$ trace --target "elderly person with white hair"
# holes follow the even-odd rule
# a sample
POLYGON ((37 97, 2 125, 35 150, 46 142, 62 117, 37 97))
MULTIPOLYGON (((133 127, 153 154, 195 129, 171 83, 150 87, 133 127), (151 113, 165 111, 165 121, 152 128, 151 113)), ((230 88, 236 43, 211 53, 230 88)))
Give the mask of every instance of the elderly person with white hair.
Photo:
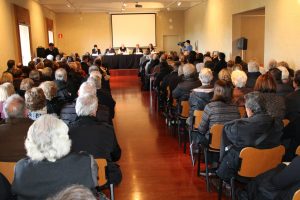
POLYGON ((60 116, 60 111, 63 105, 64 105, 64 101, 60 100, 57 96, 57 87, 54 81, 46 81, 42 83, 41 83, 39 87, 43 90, 44 94, 45 94, 46 100, 47 113, 50 114, 55 114, 58 116, 60 116))
POLYGON ((172 93, 173 98, 180 100, 178 101, 180 102, 184 100, 188 100, 191 90, 200 86, 201 86, 201 83, 197 76, 197 72, 195 66, 192 64, 185 64, 183 67, 183 72, 184 78, 183 76, 183 81, 179 83, 172 93))
POLYGON ((0 119, 5 119, 5 116, 3 111, 4 105, 4 103, 8 98, 9 97, 15 93, 15 90, 12 83, 7 82, 0 85, 0 119))
POLYGON ((33 80, 29 78, 26 78, 22 80, 20 86, 20 90, 16 92, 21 96, 24 97, 26 91, 32 88, 33 86, 34 88, 34 82, 33 80))
POLYGON ((102 80, 101 79, 102 75, 98 71, 97 73, 96 71, 91 73, 87 81, 89 83, 91 83, 95 85, 97 91, 96 93, 99 103, 100 104, 107 107, 109 109, 110 117, 110 122, 114 118, 115 110, 115 106, 116 102, 114 100, 112 96, 107 90, 103 89, 102 90, 101 84, 102 80))
POLYGON ((232 72, 231 77, 232 82, 234 86, 232 102, 239 107, 244 106, 245 102, 244 95, 250 92, 251 92, 252 89, 246 88, 247 76, 245 72, 241 70, 236 70, 232 72))
MULTIPOLYGON (((86 94, 78 97, 76 101, 76 113, 78 117, 76 119, 70 126, 69 134, 71 138, 72 142, 72 152, 78 152, 85 151, 92 155, 96 158, 105 158, 109 162, 114 162, 119 160, 121 155, 121 150, 116 137, 113 126, 110 125, 97 119, 98 101, 96 95, 86 94)), ((119 183, 121 179, 119 176, 118 180, 112 180, 111 181, 109 177, 109 182, 115 183, 119 183)))
POLYGON ((208 68, 203 68, 200 73, 199 75, 199 79, 203 85, 199 87, 194 89, 193 89, 190 95, 189 101, 190 107, 189 118, 187 121, 187 123, 191 125, 193 120, 193 114, 195 110, 204 110, 204 108, 210 101, 213 95, 214 89, 212 85, 211 86, 211 82, 213 79, 213 75, 212 71, 208 68))
POLYGON ((11 162, 15 162, 26 156, 26 153, 24 147, 24 138, 26 137, 27 131, 30 126, 33 122, 33 121, 27 118, 25 110, 26 110, 25 105, 24 99, 20 96, 16 94, 12 94, 5 102, 4 111, 6 117, 5 124, 0 125, 0 161, 11 162))
POLYGON ((21 160, 16 164, 14 180, 12 186, 12 192, 17 195, 18 199, 30 200, 33 199, 45 199, 65 188, 73 184, 81 184, 91 189, 97 186, 97 166, 92 156, 84 153, 70 153, 72 140, 71 142, 68 134, 69 128, 64 122, 51 115, 44 115, 37 120, 30 126, 25 143, 25 147, 28 157, 21 160))
POLYGON ((110 81, 109 83, 110 77, 110 73, 108 68, 102 65, 102 61, 101 58, 99 58, 94 60, 94 64, 99 68, 99 70, 102 75, 102 88, 107 90, 110 91, 110 81))
POLYGON ((67 86, 67 73, 65 69, 64 68, 60 68, 55 71, 55 82, 57 86, 57 95, 60 100, 67 102, 69 102, 73 100, 71 93, 68 89, 67 86))
POLYGON ((34 86, 37 87, 38 87, 41 82, 41 77, 39 76, 41 76, 39 71, 37 70, 31 70, 29 74, 29 78, 31 78, 34 82, 34 86))
POLYGON ((261 74, 259 71, 259 64, 255 61, 249 61, 248 64, 247 82, 246 85, 247 88, 254 88, 255 84, 255 83, 257 79, 261 74))

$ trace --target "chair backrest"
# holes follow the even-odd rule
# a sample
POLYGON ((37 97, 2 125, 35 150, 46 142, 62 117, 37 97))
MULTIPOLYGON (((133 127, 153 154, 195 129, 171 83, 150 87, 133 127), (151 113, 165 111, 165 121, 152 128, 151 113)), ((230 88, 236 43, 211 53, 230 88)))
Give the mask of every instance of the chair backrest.
POLYGON ((194 115, 193 113, 194 117, 194 121, 193 125, 194 129, 198 129, 198 128, 200 124, 202 119, 203 111, 201 110, 194 110, 194 115))
POLYGON ((296 150, 296 154, 295 152, 296 155, 300 156, 300 146, 298 146, 296 150))
POLYGON ((300 189, 296 191, 293 197, 293 200, 300 200, 300 189))
POLYGON ((291 122, 287 119, 283 119, 282 121, 284 125, 284 127, 285 127, 291 122))
POLYGON ((189 102, 187 101, 181 101, 182 110, 181 113, 181 117, 183 117, 188 118, 189 116, 189 107, 190 109, 189 102))
POLYGON ((246 110, 244 106, 240 106, 238 107, 239 111, 241 117, 244 117, 246 113, 246 110))
POLYGON ((224 125, 220 124, 214 124, 210 129, 210 142, 209 146, 210 148, 210 152, 211 150, 214 151, 219 151, 220 149, 221 143, 221 139, 224 125))
POLYGON ((171 97, 171 91, 169 86, 168 85, 166 89, 167 93, 167 98, 170 99, 171 97))
POLYGON ((269 170, 276 167, 278 164, 282 162, 282 158, 285 153, 285 149, 284 146, 280 145, 280 146, 268 149, 258 149, 253 147, 249 147, 243 148, 241 152, 239 157, 241 158, 241 165, 240 169, 238 173, 240 176, 252 178, 250 177, 256 177, 256 176, 269 170))
POLYGON ((16 163, 17 162, 0 162, 0 172, 7 178, 10 183, 12 183, 14 178, 14 170, 16 163))
POLYGON ((107 164, 107 163, 106 159, 95 159, 98 166, 98 182, 99 186, 105 185, 107 182, 106 173, 106 169, 105 171, 107 164))

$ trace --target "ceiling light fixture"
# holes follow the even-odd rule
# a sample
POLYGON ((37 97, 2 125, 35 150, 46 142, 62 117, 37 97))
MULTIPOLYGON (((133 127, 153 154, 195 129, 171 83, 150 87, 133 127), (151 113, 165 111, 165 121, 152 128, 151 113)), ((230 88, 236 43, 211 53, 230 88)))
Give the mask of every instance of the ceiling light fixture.
POLYGON ((168 10, 166 11, 170 11, 170 8, 169 7, 165 8, 168 10))
POLYGON ((120 9, 123 11, 125 11, 125 8, 123 7, 120 9))
POLYGON ((69 9, 71 6, 70 4, 66 4, 66 5, 69 9))
POLYGON ((128 5, 124 2, 123 1, 123 6, 126 7, 128 5))
POLYGON ((177 6, 181 6, 182 3, 179 1, 177 2, 177 6))

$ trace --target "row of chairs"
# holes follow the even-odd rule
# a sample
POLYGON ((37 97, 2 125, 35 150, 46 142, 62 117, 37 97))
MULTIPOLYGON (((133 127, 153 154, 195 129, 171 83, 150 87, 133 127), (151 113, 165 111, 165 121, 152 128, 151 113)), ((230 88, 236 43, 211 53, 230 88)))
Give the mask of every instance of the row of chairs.
MULTIPOLYGON (((106 188, 108 181, 106 173, 107 162, 106 159, 95 159, 97 163, 98 167, 98 182, 99 188, 106 188)), ((14 171, 16 163, 17 162, 0 162, 0 172, 6 177, 8 181, 12 184, 14 177, 14 171)), ((109 184, 110 195, 110 199, 113 200, 114 200, 114 186, 113 184, 109 184)))

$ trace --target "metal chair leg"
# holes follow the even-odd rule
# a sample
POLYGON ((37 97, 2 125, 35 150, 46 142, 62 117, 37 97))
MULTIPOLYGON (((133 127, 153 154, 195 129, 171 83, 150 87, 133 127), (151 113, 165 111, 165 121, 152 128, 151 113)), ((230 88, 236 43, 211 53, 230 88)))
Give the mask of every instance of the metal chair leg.
POLYGON ((187 131, 185 127, 184 128, 183 132, 184 130, 183 135, 184 139, 183 137, 184 141, 184 149, 183 147, 184 151, 183 151, 185 155, 186 153, 187 139, 187 131))
POLYGON ((192 164, 193 167, 195 164, 194 154, 193 149, 193 142, 191 142, 190 145, 190 152, 192 164))
POLYGON ((198 154, 198 162, 197 171, 197 175, 200 176, 200 167, 201 157, 201 153, 200 149, 201 145, 197 146, 199 147, 198 154))
POLYGON ((221 200, 222 198, 223 182, 223 181, 221 178, 219 181, 218 195, 218 200, 221 200))
POLYGON ((233 176, 230 181, 231 187, 231 199, 234 200, 235 200, 235 179, 233 176))
POLYGON ((113 200, 114 200, 114 185, 112 184, 110 184, 110 199, 113 200))
POLYGON ((204 152, 205 166, 206 180, 206 186, 207 192, 210 192, 209 177, 208 167, 207 154, 207 148, 204 148, 204 152))
POLYGON ((181 145, 181 138, 180 127, 181 121, 179 118, 178 120, 177 123, 178 121, 177 132, 178 136, 179 148, 181 145))

